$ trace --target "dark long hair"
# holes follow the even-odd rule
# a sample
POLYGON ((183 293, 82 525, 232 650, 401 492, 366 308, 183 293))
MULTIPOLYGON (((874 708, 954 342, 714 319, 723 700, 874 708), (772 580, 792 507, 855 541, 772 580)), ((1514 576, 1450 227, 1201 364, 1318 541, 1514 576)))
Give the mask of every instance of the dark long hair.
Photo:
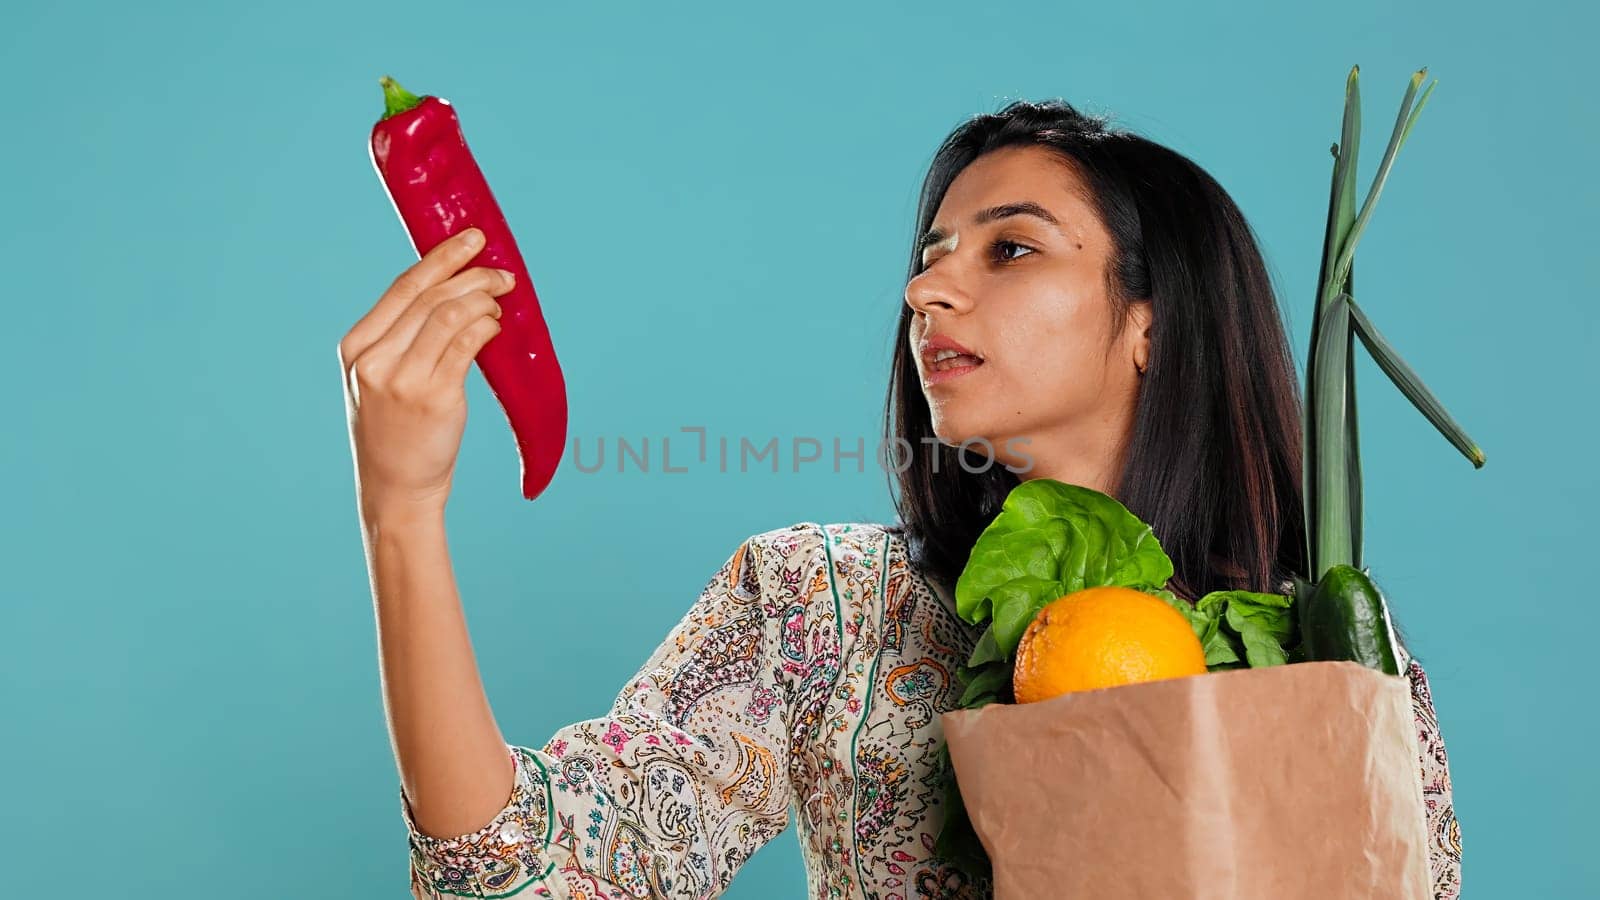
MULTIPOLYGON (((939 147, 922 186, 907 280, 921 271, 915 239, 927 230, 950 184, 974 159, 999 148, 1035 145, 1047 148, 1078 173, 1113 241, 1106 286, 1118 330, 1126 324, 1129 303, 1151 301, 1150 349, 1116 498, 1151 526, 1175 566, 1172 590, 1191 599, 1212 590, 1284 591, 1289 577, 1304 570, 1301 468, 1300 398, 1297 375, 1273 288, 1252 229, 1222 186, 1190 159, 1142 137, 1107 127, 1107 118, 1087 115, 1062 101, 1016 101, 994 114, 977 115, 957 127, 939 147)), ((909 460, 892 468, 892 490, 914 566, 952 588, 980 532, 997 514, 1019 475, 969 450, 938 443, 907 338, 914 310, 902 304, 885 413, 885 442, 909 450, 909 460)))

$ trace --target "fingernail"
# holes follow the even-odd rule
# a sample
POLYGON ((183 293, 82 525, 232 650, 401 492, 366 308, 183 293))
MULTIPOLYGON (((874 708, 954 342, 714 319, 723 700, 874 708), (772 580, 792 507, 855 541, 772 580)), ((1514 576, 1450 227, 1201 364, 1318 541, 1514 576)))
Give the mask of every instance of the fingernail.
POLYGON ((515 284, 516 278, 514 273, 510 271, 502 269, 497 270, 502 274, 509 283, 515 284))
POLYGON ((483 244, 483 234, 479 229, 473 228, 466 229, 464 240, 466 245, 470 249, 475 249, 479 247, 483 244))

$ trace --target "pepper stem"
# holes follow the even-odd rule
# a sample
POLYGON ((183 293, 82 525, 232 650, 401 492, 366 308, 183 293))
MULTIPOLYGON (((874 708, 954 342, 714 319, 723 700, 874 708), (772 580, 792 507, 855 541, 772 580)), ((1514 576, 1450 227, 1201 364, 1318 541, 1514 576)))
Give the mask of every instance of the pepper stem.
POLYGON ((393 79, 387 75, 380 78, 380 84, 384 90, 385 100, 385 112, 382 118, 386 119, 413 109, 422 103, 423 99, 406 90, 393 79))

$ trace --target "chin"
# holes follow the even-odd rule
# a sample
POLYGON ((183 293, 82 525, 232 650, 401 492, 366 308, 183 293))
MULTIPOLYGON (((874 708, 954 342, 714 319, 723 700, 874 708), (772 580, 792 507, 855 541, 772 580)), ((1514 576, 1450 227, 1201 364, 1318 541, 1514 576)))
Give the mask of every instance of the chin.
POLYGON ((965 444, 971 452, 987 457, 992 455, 994 447, 1005 439, 995 437, 997 430, 990 424, 968 418, 936 415, 932 422, 934 433, 941 444, 952 447, 959 447, 965 444))
POLYGON ((1015 431, 1015 427, 1002 428, 1001 423, 976 415, 952 415, 956 410, 947 409, 942 413, 936 412, 932 418, 932 429, 940 444, 954 448, 964 447, 974 458, 989 460, 991 467, 1015 467, 1013 471, 1024 472, 1032 469, 1033 459, 1029 441, 1015 431))

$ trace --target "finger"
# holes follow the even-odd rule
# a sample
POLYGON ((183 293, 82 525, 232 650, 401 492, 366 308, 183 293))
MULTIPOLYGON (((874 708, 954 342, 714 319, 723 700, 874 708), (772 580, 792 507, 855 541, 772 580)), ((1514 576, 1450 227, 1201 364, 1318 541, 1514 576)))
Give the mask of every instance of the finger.
POLYGON ((444 347, 432 377, 439 384, 459 385, 464 382, 467 370, 487 343, 500 333, 502 327, 498 319, 485 317, 475 320, 464 329, 453 336, 444 347))
POLYGON ((440 303, 433 310, 400 360, 396 371, 407 380, 424 381, 431 377, 448 345, 462 331, 479 320, 497 321, 500 314, 497 302, 487 292, 475 291, 440 303))
POLYGON ((345 359, 351 362, 385 334, 422 292, 444 281, 472 260, 483 247, 483 234, 478 228, 468 228, 433 247, 422 258, 399 275, 385 291, 374 306, 351 328, 342 345, 346 351, 345 359))
MULTIPOLYGON (((444 303, 478 293, 494 297, 504 295, 514 287, 514 277, 507 271, 485 267, 475 267, 466 270, 423 292, 378 341, 378 346, 385 348, 378 354, 398 356, 407 353, 436 309, 444 303)), ((437 355, 427 357, 430 366, 437 359, 437 355)), ((496 303, 491 306, 498 316, 500 307, 496 303)))

